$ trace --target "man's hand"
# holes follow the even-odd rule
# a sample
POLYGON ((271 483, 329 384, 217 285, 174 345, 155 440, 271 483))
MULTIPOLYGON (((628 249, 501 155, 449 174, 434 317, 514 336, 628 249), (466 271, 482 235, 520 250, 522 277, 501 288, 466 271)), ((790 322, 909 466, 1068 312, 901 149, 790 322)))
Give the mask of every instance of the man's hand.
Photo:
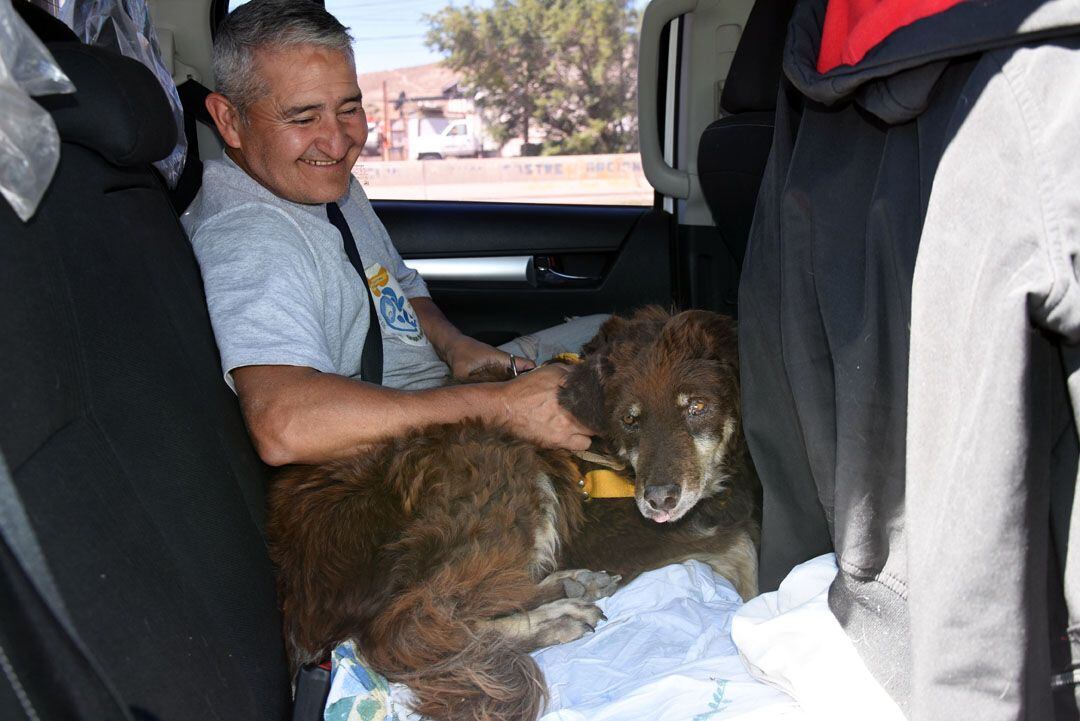
POLYGON ((586 450, 590 445, 593 431, 582 424, 559 404, 557 394, 570 367, 562 365, 549 365, 536 370, 505 383, 504 400, 508 427, 514 434, 547 447, 575 450, 586 450))
MULTIPOLYGON (((453 378, 459 380, 468 380, 471 373, 486 366, 495 366, 506 369, 510 368, 510 354, 463 334, 448 321, 430 298, 417 297, 410 300, 424 331, 438 354, 450 368, 453 378)), ((531 359, 515 358, 518 372, 535 368, 535 364, 531 359)))
MULTIPOLYGON (((493 347, 485 343, 464 335, 460 335, 449 346, 446 350, 446 361, 451 370, 453 378, 460 380, 466 380, 475 371, 488 366, 493 366, 510 369, 510 354, 493 347)), ((515 366, 518 372, 529 370, 535 367, 534 360, 515 356, 515 366)))

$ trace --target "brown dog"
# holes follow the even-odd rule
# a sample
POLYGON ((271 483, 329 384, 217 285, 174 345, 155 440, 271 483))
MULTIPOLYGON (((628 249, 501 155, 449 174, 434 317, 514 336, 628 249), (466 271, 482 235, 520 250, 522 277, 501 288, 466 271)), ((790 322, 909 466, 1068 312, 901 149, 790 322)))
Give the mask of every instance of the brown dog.
POLYGON ((739 422, 737 355, 733 322, 715 314, 694 310, 676 315, 648 308, 628 319, 612 317, 585 349, 586 360, 569 374, 560 401, 588 425, 601 432, 636 472, 635 498, 587 501, 579 490, 580 460, 568 452, 542 449, 480 422, 431 426, 389 441, 357 457, 320 466, 289 468, 271 488, 268 533, 279 576, 287 641, 295 664, 321 659, 339 642, 352 639, 376 671, 412 687, 417 711, 440 721, 531 721, 539 715, 545 696, 544 680, 527 652, 588 633, 603 616, 592 601, 611 593, 618 581, 649 569, 692 558, 703 560, 735 584, 744 599, 756 593, 756 525, 753 514, 756 479, 750 467, 739 422))

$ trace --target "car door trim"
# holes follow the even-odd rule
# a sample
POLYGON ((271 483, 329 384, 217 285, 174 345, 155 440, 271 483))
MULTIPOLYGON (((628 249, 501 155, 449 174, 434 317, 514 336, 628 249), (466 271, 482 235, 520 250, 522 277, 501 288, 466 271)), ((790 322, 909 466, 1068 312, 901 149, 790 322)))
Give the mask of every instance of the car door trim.
POLYGON ((414 258, 404 260, 406 266, 415 270, 427 281, 446 282, 527 282, 529 278, 529 269, 532 262, 532 255, 515 256, 432 258, 414 258))

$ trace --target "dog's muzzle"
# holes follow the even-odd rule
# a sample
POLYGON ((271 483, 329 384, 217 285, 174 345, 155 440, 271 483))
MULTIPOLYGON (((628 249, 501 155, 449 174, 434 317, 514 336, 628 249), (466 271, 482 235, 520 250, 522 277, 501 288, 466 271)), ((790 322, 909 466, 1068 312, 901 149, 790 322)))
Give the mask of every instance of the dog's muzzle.
POLYGON ((644 502, 649 512, 649 517, 658 522, 664 522, 671 519, 672 514, 678 504, 681 494, 681 487, 676 484, 666 484, 664 485, 649 485, 644 488, 643 496, 644 502))

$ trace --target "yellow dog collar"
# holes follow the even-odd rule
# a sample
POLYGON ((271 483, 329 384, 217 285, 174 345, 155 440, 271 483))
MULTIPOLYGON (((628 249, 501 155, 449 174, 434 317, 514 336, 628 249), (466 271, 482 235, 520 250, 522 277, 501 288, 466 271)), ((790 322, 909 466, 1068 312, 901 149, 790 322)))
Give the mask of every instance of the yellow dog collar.
MULTIPOLYGON (((597 498, 624 498, 635 497, 635 483, 614 471, 605 469, 597 469, 585 473, 583 478, 579 480, 578 485, 586 499, 597 498)), ((569 352, 556 355, 548 362, 555 362, 573 365, 583 362, 583 355, 569 352)), ((620 469, 624 466, 615 459, 587 452, 577 454, 587 460, 614 466, 620 469)))
POLYGON ((604 469, 598 469, 587 472, 579 482, 579 486, 586 498, 622 498, 635 497, 635 487, 634 482, 610 470, 604 469))
POLYGON ((544 364, 555 363, 560 363, 570 365, 575 365, 583 362, 584 358, 580 353, 564 352, 555 355, 548 361, 544 364))

